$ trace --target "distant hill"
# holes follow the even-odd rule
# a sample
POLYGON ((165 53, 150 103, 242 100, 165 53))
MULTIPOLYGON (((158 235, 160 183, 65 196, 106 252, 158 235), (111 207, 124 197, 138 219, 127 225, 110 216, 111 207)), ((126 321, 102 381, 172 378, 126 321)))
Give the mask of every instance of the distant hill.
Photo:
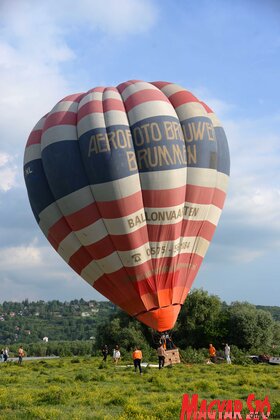
MULTIPOLYGON (((41 342, 45 336, 51 341, 64 341, 87 340, 95 341, 96 332, 98 325, 107 320, 115 313, 118 317, 119 309, 109 301, 86 301, 81 299, 68 302, 60 302, 59 300, 30 302, 27 299, 22 302, 5 302, 0 305, 0 346, 24 343, 24 344, 41 342)), ((276 306, 270 306, 256 305, 256 308, 270 312, 275 321, 280 322, 280 307, 276 306)))
POLYGON ((259 309, 265 310, 270 312, 274 320, 279 321, 280 321, 280 306, 268 306, 256 305, 256 308, 259 309))
POLYGON ((82 299, 68 302, 61 302, 56 300, 45 302, 44 301, 30 302, 26 300, 22 302, 5 302, 0 305, 0 344, 3 345, 17 343, 28 343, 40 341, 46 336, 50 340, 64 341, 62 340, 94 340, 97 325, 107 318, 116 310, 116 306, 109 302, 86 301, 82 299))

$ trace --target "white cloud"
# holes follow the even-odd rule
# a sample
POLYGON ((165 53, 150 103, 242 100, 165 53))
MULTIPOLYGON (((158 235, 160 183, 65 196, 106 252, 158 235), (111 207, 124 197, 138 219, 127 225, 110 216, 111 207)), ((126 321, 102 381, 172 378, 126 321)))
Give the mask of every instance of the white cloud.
POLYGON ((247 264, 252 262, 258 259, 263 256, 265 252, 261 250, 255 250, 243 248, 237 250, 236 251, 235 249, 230 258, 230 260, 236 263, 247 264))
MULTIPOLYGON (((97 68, 107 51, 127 52, 118 40, 130 40, 131 36, 141 34, 141 42, 152 41, 144 36, 152 29, 158 18, 158 11, 153 0, 108 0, 104 2, 97 0, 50 0, 46 2, 30 0, 0 0, 0 22, 1 26, 0 41, 0 110, 1 114, 0 191, 5 191, 5 198, 9 196, 3 207, 1 239, 4 246, 0 253, 0 271, 5 280, 6 295, 24 296, 26 287, 32 295, 42 297, 48 288, 54 294, 60 286, 61 297, 65 295, 67 287, 72 287, 73 295, 84 286, 86 291, 89 286, 77 277, 45 241, 43 246, 35 242, 25 245, 27 231, 24 205, 18 210, 18 191, 10 190, 23 179, 21 166, 16 160, 21 158, 28 135, 38 119, 52 108, 54 104, 64 96, 75 92, 78 83, 82 90, 89 79, 94 83, 97 68), (86 80, 80 77, 82 71, 86 80), (25 227, 20 233, 20 225, 25 227), (9 280, 13 286, 11 291, 9 280), (17 285, 23 288, 18 290, 17 285)), ((277 232, 280 232, 279 210, 280 206, 279 135, 279 113, 267 109, 268 115, 258 119, 240 118, 233 121, 228 118, 239 112, 240 107, 215 97, 205 88, 198 88, 197 95, 211 107, 223 123, 229 140, 232 164, 229 192, 222 223, 217 229, 225 234, 215 238, 226 244, 225 261, 229 264, 254 262, 276 245, 277 232), (240 251, 240 243, 244 241, 247 247, 240 251), (254 239, 250 236, 253 231, 254 239)), ((212 261, 221 254, 219 246, 212 256, 212 261)))
POLYGON ((113 36, 142 33, 148 31, 154 24, 157 18, 158 13, 153 1, 149 0, 141 0, 141 3, 137 0, 107 0, 103 2, 96 0, 81 0, 78 2, 71 0, 62 0, 58 3, 53 0, 48 1, 48 9, 50 13, 55 7, 56 13, 56 20, 62 20, 67 24, 83 24, 85 31, 98 29, 99 31, 113 36))
POLYGON ((280 156, 279 152, 280 136, 276 123, 265 117, 257 120, 244 120, 226 121, 225 126, 230 148, 231 158, 231 174, 228 198, 226 204, 226 211, 232 223, 238 223, 241 229, 246 225, 259 227, 263 226, 268 230, 280 230, 279 207, 280 209, 280 174, 279 170, 280 164, 280 156))
MULTIPOLYGON (((236 230, 244 231, 248 227, 257 227, 259 231, 267 231, 268 236, 273 231, 280 231, 280 220, 279 216, 280 200, 280 151, 279 112, 257 119, 243 118, 228 119, 232 112, 236 112, 237 107, 214 97, 207 88, 201 87, 196 90, 195 94, 211 107, 221 121, 227 136, 230 150, 231 170, 227 199, 226 198, 223 221, 229 227, 235 226, 236 230)), ((258 258, 262 253, 254 252, 244 253, 243 260, 248 261, 252 258, 258 258)), ((255 248, 260 247, 257 242, 255 248)), ((271 243, 272 248, 275 243, 271 243)))
POLYGON ((228 115, 236 108, 235 105, 229 103, 221 99, 214 96, 213 95, 206 86, 201 86, 197 87, 193 87, 191 90, 194 95, 200 100, 207 104, 213 111, 219 119, 223 119, 224 116, 228 115))
MULTIPOLYGON (((1 92, 0 103, 1 122, 0 126, 3 143, 1 148, 10 154, 18 144, 22 151, 31 130, 38 120, 53 107, 56 102, 68 94, 75 92, 63 66, 75 65, 76 69, 72 71, 72 84, 74 77, 78 80, 79 64, 74 48, 78 48, 78 53, 83 55, 83 49, 88 37, 92 37, 92 45, 100 43, 100 33, 114 36, 141 33, 148 30, 154 24, 156 17, 156 11, 151 1, 147 0, 139 2, 135 0, 110 0, 106 2, 83 0, 77 2, 73 0, 50 1, 45 2, 2 0, 0 7, 0 21, 2 25, 0 37, 0 88, 1 92), (79 47, 72 44, 72 36, 79 30, 84 34, 79 47), (99 36, 90 32, 95 29, 99 29, 99 36)), ((94 67, 87 70, 92 81, 94 77, 94 67)), ((83 84, 82 79, 79 84, 83 84)))
POLYGON ((9 155, 5 153, 1 153, 0 151, 0 168, 7 164, 9 160, 9 155))
POLYGON ((259 187, 254 184, 253 180, 249 179, 246 179, 243 184, 238 184, 234 186, 232 194, 229 195, 226 205, 227 213, 231 220, 231 223, 236 222, 244 227, 246 225, 262 227, 268 231, 275 230, 280 230, 279 210, 280 206, 280 190, 275 188, 263 187, 259 187))
POLYGON ((0 152, 0 192, 1 190, 5 192, 9 190, 14 186, 16 185, 16 181, 17 169, 16 165, 14 165, 13 160, 13 158, 6 153, 4 153, 0 152))
POLYGON ((0 260, 0 267, 1 271, 4 271, 12 269, 15 270, 20 270, 25 269, 29 267, 37 267, 43 265, 43 261, 42 254, 39 248, 37 248, 32 244, 24 246, 15 246, 1 249, 0 260))
POLYGON ((63 301, 67 301, 79 298, 83 298, 87 300, 91 299, 102 300, 106 300, 106 299, 85 282, 74 275, 70 273, 66 273, 62 271, 53 273, 48 271, 42 272, 38 270, 33 270, 31 271, 26 271, 22 274, 11 271, 8 275, 1 276, 1 288, 2 292, 0 296, 0 302, 7 301, 15 301, 19 302, 28 299, 29 301, 48 300, 58 299, 63 301))
POLYGON ((62 299, 69 300, 82 297, 88 299, 105 299, 86 282, 75 273, 50 246, 39 246, 39 242, 36 238, 29 245, 14 246, 2 248, 0 254, 0 277, 2 294, 0 296, 0 303, 3 299, 7 300, 20 301, 25 299, 34 300, 62 299))
POLYGON ((68 90, 67 83, 58 66, 63 61, 72 59, 74 55, 66 45, 57 28, 53 26, 50 15, 48 18, 44 17, 44 10, 34 7, 31 14, 28 9, 28 2, 17 3, 16 8, 14 2, 6 2, 2 16, 2 27, 0 43, 0 83, 1 95, 0 100, 1 126, 1 149, 11 154, 18 145, 22 153, 29 133, 39 118, 47 112, 68 90))

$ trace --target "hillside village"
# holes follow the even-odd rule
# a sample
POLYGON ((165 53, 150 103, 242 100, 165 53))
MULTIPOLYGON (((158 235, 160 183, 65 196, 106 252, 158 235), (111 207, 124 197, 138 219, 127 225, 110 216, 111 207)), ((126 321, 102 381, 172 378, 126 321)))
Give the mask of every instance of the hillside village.
POLYGON ((19 342, 34 342, 42 340, 46 341, 51 340, 85 340, 94 339, 94 333, 98 324, 116 310, 115 306, 109 302, 98 302, 93 300, 87 301, 81 299, 68 302, 60 302, 56 300, 45 302, 44 301, 30 302, 26 300, 22 302, 5 302, 0 305, 0 342, 7 344, 19 342))
MULTIPOLYGON (((117 307, 108 301, 99 301, 79 299, 68 302, 60 302, 59 300, 30 302, 27 300, 20 302, 3 302, 0 306, 0 342, 2 346, 7 345, 11 345, 49 342, 62 341, 91 341, 93 344, 96 340, 96 332, 101 323, 108 323, 114 314, 117 319, 120 313, 117 307)), ((278 335, 280 316, 280 307, 256 306, 254 314, 260 313, 264 314, 269 312, 273 318, 275 323, 274 330, 275 340, 278 345, 278 335)), ((196 297, 201 295, 210 304, 215 297, 209 296, 203 292, 198 291, 190 294, 187 305, 195 301, 196 297)), ((200 304, 201 310, 199 313, 205 309, 200 301, 190 305, 186 319, 189 320, 196 317, 196 306, 200 304)), ((228 312, 229 315, 234 308, 234 304, 228 306, 217 299, 224 316, 228 312)), ((219 314, 214 324, 217 329, 218 327, 219 314)), ((245 312, 240 319, 247 314, 246 303, 244 308, 245 312)), ((182 312, 180 324, 185 316, 182 312)), ((197 325, 196 330, 198 331, 200 327, 197 325)), ((243 311, 241 303, 241 313, 243 311)), ((271 318, 270 323, 274 323, 271 318)), ((186 331, 182 336, 186 336, 186 331)))

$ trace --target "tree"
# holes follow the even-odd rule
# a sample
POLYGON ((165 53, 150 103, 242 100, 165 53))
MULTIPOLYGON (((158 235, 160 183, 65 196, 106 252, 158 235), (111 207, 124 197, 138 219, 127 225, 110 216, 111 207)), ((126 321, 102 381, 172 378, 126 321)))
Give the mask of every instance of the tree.
POLYGON ((234 302, 229 309, 229 319, 228 323, 229 337, 230 335, 229 341, 241 348, 248 349, 253 348, 267 347, 271 346, 273 337, 273 328, 274 322, 270 313, 263 310, 258 310, 255 306, 245 302, 246 303, 234 302))
POLYGON ((278 321, 276 321, 273 326, 273 334, 272 345, 272 349, 271 354, 276 355, 274 356, 279 356, 280 352, 280 322, 278 321))
POLYGON ((174 332, 174 340, 177 345, 182 348, 189 346, 197 348, 202 347, 208 347, 209 343, 213 342, 216 344, 220 342, 223 338, 224 332, 224 314, 222 310, 222 302, 218 297, 213 295, 209 296, 207 292, 201 289, 195 289, 190 292, 186 301, 182 308, 178 318, 178 322, 174 332))
POLYGON ((105 344, 109 346, 111 352, 117 343, 124 351, 130 352, 135 346, 139 346, 143 349, 148 349, 148 345, 143 332, 143 326, 137 321, 123 312, 119 310, 116 314, 112 316, 105 322, 97 326, 96 337, 96 341, 95 346, 97 350, 100 350, 105 344))

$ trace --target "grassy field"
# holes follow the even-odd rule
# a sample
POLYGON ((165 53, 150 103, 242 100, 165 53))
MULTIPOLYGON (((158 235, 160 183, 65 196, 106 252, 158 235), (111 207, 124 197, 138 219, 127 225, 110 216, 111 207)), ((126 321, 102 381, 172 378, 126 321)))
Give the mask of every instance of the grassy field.
POLYGON ((205 399, 209 402, 214 399, 240 399, 245 402, 249 394, 255 393, 257 399, 263 399, 267 394, 272 407, 271 418, 280 418, 280 366, 260 365, 241 366, 233 365, 188 365, 182 364, 160 370, 149 367, 145 369, 143 375, 135 374, 132 367, 120 367, 114 366, 109 359, 106 365, 102 364, 99 358, 67 358, 44 361, 25 361, 21 367, 14 363, 0 364, 0 419, 6 420, 23 419, 77 419, 82 420, 97 419, 104 420, 109 419, 154 420, 158 419, 171 420, 179 419, 183 394, 199 394, 200 399, 205 399))

